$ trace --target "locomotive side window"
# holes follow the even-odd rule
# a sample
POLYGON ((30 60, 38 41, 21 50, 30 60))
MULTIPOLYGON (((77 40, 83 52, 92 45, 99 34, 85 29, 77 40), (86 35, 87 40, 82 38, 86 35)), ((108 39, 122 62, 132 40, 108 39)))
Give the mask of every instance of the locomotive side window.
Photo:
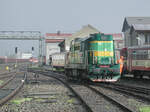
POLYGON ((80 45, 79 44, 75 44, 74 50, 77 51, 75 50, 80 50, 80 45))
POLYGON ((84 51, 84 43, 81 43, 80 51, 84 51))

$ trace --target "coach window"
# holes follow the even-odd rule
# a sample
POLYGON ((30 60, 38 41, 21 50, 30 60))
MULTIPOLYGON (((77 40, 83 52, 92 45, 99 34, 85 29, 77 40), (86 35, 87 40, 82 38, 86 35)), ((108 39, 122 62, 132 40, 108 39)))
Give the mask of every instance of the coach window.
POLYGON ((148 50, 148 59, 150 59, 150 50, 148 50))
POLYGON ((132 58, 136 60, 137 58, 137 56, 136 51, 133 51, 132 54, 132 58))
POLYGON ((144 53, 143 59, 148 59, 148 51, 146 50, 144 50, 144 51, 143 55, 144 53))

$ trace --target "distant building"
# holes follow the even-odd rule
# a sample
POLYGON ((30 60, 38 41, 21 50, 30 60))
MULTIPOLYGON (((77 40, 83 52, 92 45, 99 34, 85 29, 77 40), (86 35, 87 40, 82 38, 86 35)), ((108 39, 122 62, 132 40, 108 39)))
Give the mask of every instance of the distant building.
POLYGON ((61 49, 61 51, 65 51, 64 47, 64 45, 66 49, 67 48, 66 50, 69 51, 70 47, 70 43, 73 39, 78 38, 82 38, 87 37, 91 34, 95 33, 99 33, 100 31, 95 28, 91 25, 87 24, 89 25, 84 26, 78 31, 72 34, 72 36, 71 36, 65 40, 60 43, 59 45, 61 49))
POLYGON ((112 35, 113 37, 115 48, 116 49, 120 49, 124 48, 124 39, 122 33, 115 33, 113 34, 109 34, 107 35, 112 35))
POLYGON ((124 20, 122 31, 124 33, 125 43, 125 47, 136 46, 150 45, 150 17, 126 17, 124 20))
MULTIPOLYGON (((46 53, 46 62, 47 66, 49 63, 49 58, 51 54, 58 52, 60 52, 60 47, 58 46, 60 42, 64 41, 72 36, 72 34, 66 33, 60 33, 60 31, 56 32, 58 33, 46 33, 45 38, 45 47, 46 51, 45 49, 46 53)), ((65 45, 64 48, 66 49, 65 45)))
POLYGON ((32 53, 22 53, 21 56, 22 54, 21 59, 28 59, 32 57, 32 53))

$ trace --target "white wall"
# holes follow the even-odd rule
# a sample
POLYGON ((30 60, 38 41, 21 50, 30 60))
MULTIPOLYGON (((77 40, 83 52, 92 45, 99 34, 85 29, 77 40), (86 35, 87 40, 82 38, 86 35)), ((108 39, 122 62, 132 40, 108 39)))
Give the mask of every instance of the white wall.
POLYGON ((58 45, 60 43, 46 43, 46 64, 49 65, 49 56, 54 53, 59 52, 60 52, 60 49, 58 45))

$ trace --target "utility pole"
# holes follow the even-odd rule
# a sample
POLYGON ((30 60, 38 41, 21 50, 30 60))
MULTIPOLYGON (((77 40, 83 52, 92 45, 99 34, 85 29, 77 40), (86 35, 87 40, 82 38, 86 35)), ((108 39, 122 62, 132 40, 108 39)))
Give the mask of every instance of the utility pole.
POLYGON ((15 68, 17 67, 17 59, 18 47, 15 47, 16 61, 15 68))
POLYGON ((33 56, 34 52, 34 48, 33 45, 31 49, 32 51, 32 57, 31 66, 33 66, 33 56))

